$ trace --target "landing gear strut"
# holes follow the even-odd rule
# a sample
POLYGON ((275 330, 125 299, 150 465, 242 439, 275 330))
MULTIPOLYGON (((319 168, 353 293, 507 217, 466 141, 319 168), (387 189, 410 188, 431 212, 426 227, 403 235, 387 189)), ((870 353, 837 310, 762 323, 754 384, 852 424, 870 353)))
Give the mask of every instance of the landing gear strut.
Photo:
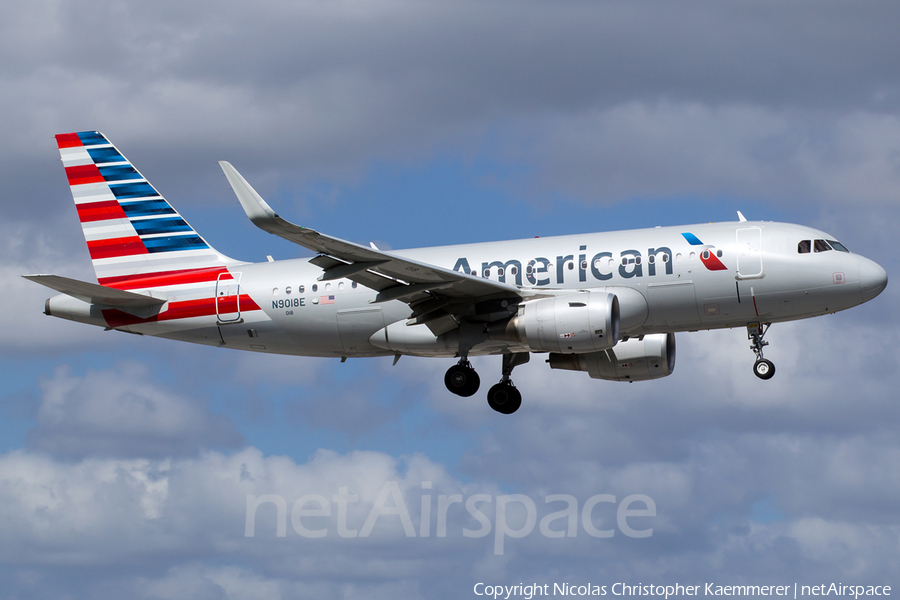
POLYGON ((477 391, 480 385, 480 378, 477 373, 466 358, 461 358, 458 364, 453 366, 446 372, 444 380, 447 388, 450 392, 463 397, 468 397, 474 395, 477 391))
POLYGON ((766 380, 772 378, 775 373, 775 367, 772 362, 764 358, 763 353, 763 347, 769 344, 763 339, 771 324, 752 323, 747 325, 748 337, 751 341, 751 347, 757 358, 753 366, 753 371, 755 375, 761 379, 766 380))
POLYGON ((503 354, 502 378, 499 383, 491 387, 487 396, 489 406, 494 410, 503 414, 513 414, 521 405, 522 397, 510 378, 512 370, 517 366, 530 361, 530 353, 517 353, 503 354))

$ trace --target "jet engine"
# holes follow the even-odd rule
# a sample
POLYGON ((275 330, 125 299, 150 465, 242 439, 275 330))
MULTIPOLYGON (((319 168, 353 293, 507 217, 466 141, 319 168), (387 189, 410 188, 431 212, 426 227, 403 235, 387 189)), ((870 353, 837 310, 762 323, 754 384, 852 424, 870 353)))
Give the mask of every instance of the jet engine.
POLYGON ((611 348, 616 345, 619 337, 620 322, 619 303, 616 295, 608 292, 588 291, 531 301, 519 306, 517 314, 508 319, 488 324, 487 331, 488 339, 516 342, 528 346, 532 352, 544 351, 564 354, 577 354, 594 352, 611 348))
POLYGON ((652 334, 619 342, 614 348, 585 354, 550 353, 548 361, 551 368, 584 371, 588 372, 591 378, 618 381, 641 381, 660 378, 670 375, 674 371, 676 352, 674 333, 667 334, 652 334))

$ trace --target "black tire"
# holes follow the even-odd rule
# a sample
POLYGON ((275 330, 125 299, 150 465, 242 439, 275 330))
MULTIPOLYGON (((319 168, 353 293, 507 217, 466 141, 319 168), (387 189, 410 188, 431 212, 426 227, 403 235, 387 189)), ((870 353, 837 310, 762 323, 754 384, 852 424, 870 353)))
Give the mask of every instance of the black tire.
POLYGON ((490 388, 487 398, 489 406, 494 410, 503 414, 511 414, 517 411, 521 405, 522 399, 521 394, 513 385, 506 383, 498 383, 490 388))
POLYGON ((449 368, 445 375, 445 385, 450 392, 463 397, 468 397, 474 395, 480 386, 480 378, 475 370, 464 365, 457 364, 449 368))
POLYGON ((771 379, 775 373, 775 365, 770 361, 766 359, 760 359, 755 362, 753 366, 753 371, 755 375, 761 379, 766 380, 771 379))

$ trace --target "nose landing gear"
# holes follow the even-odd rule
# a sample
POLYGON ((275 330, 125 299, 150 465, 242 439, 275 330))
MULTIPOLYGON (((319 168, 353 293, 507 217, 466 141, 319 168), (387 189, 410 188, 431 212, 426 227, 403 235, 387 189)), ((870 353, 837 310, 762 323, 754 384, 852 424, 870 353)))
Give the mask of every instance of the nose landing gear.
POLYGON ((775 373, 775 365, 770 361, 764 358, 763 353, 763 347, 769 344, 763 339, 771 324, 752 323, 747 325, 748 337, 751 341, 751 349, 755 353, 757 358, 753 366, 753 371, 755 375, 761 379, 766 380, 772 378, 775 373))

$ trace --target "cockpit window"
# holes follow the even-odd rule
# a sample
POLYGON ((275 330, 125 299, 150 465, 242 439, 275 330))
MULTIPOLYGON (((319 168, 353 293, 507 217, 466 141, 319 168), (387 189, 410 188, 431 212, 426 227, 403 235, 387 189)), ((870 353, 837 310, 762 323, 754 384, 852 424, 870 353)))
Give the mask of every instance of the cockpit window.
POLYGON ((823 252, 828 251, 832 249, 825 240, 819 239, 814 240, 814 252, 823 252))
POLYGON ((827 240, 831 247, 838 251, 844 252, 848 252, 849 254, 849 251, 845 246, 840 243, 836 241, 831 240, 827 240))
POLYGON ((798 243, 798 253, 810 253, 811 249, 811 240, 803 240, 798 243))

